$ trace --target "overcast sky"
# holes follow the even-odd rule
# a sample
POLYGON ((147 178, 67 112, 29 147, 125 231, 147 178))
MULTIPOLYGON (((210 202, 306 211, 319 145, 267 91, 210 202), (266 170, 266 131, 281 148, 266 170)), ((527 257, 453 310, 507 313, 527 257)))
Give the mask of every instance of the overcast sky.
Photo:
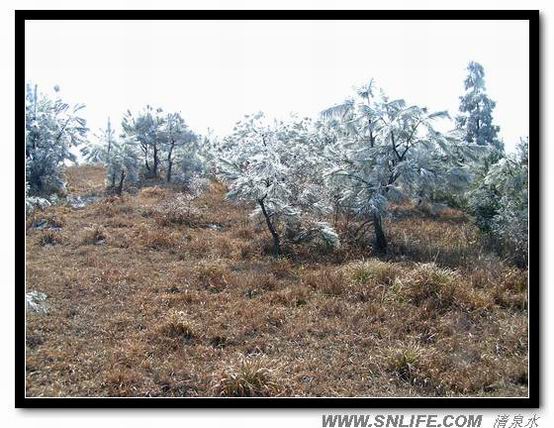
MULTIPOLYGON (((181 112, 189 125, 198 132, 204 133, 209 126, 218 135, 225 135, 243 115, 261 110, 271 117, 285 117, 291 112, 312 116, 349 96, 353 87, 373 79, 391 96, 435 110, 448 110, 452 117, 456 115, 467 64, 471 60, 479 62, 485 67, 488 94, 498 103, 494 115, 508 150, 512 150, 519 137, 528 135, 528 23, 523 21, 193 21, 34 21, 26 23, 26 80, 37 83, 41 91, 50 92, 54 85, 60 85, 62 97, 68 101, 86 103, 84 114, 93 133, 104 126, 109 115, 118 126, 125 109, 137 110, 147 104, 181 112)), ((449 123, 442 123, 441 128, 451 127, 449 123)))

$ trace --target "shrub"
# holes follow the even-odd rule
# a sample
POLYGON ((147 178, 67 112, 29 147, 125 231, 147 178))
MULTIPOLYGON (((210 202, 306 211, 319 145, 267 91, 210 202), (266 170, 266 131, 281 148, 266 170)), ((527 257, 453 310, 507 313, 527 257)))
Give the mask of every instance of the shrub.
POLYGON ((245 357, 241 355, 234 364, 213 375, 212 388, 213 393, 217 396, 238 397, 266 397, 283 395, 285 389, 282 383, 278 379, 276 372, 277 365, 263 356, 256 356, 245 357), (273 366, 276 368, 268 368, 268 366, 273 366))
POLYGON ((43 231, 41 235, 40 234, 39 242, 41 246, 52 245, 60 244, 62 241, 61 233, 50 230, 45 230, 47 231, 43 231))
POLYGON ((195 227, 201 225, 202 222, 203 212, 193 205, 194 197, 190 195, 180 194, 174 198, 163 203, 156 211, 155 217, 158 223, 163 226, 168 226, 174 224, 181 225, 185 225, 189 227, 195 227))
POLYGON ((168 233, 162 230, 151 230, 143 227, 139 232, 143 243, 145 247, 150 248, 156 250, 167 250, 176 251, 181 248, 180 244, 180 240, 181 236, 177 233, 168 233))
POLYGON ((366 284, 371 282, 379 284, 390 285, 394 280, 398 274, 397 268, 393 264, 374 259, 371 260, 355 262, 345 266, 344 270, 347 277, 355 284, 366 284))
POLYGON ((270 304, 280 304, 286 306, 298 307, 306 305, 309 301, 310 297, 310 291, 304 287, 297 287, 290 289, 290 288, 274 292, 273 292, 268 296, 270 304))
POLYGON ((222 266, 220 261, 215 260, 211 261, 206 261, 200 262, 195 270, 196 278, 200 285, 210 291, 215 293, 223 291, 228 285, 230 274, 226 267, 222 266))
POLYGON ((336 269, 319 269, 307 272, 303 276, 303 282, 309 287, 326 295, 338 296, 343 294, 346 290, 344 274, 340 271, 336 269))
POLYGON ((211 183, 209 179, 195 176, 191 178, 186 182, 184 187, 187 193, 195 197, 199 196, 209 190, 211 183))
POLYGON ((409 273, 409 277, 405 281, 403 290, 414 304, 418 305, 426 301, 433 301, 438 307, 447 308, 454 304, 455 289, 461 281, 461 278, 452 270, 437 267, 434 263, 419 264, 416 269, 409 273))
POLYGON ((429 304, 437 311, 445 311, 453 307, 465 310, 487 309, 492 303, 491 296, 484 291, 473 289, 470 284, 463 279, 458 273, 452 270, 438 267, 433 263, 427 263, 425 264, 420 264, 412 271, 407 274, 401 281, 401 288, 398 293, 416 305, 429 304))
POLYGON ((391 349, 387 361, 387 365, 388 369, 395 373, 399 378, 405 381, 411 381, 414 377, 416 372, 417 366, 421 359, 423 354, 423 350, 418 344, 411 344, 409 345, 398 348, 391 349))
POLYGON ((94 225, 85 229, 82 240, 83 244, 91 244, 96 245, 104 243, 107 239, 107 235, 104 229, 101 225, 94 225))
POLYGON ((172 310, 167 315, 159 330, 162 335, 173 338, 182 338, 188 340, 190 340, 200 335, 197 332, 198 328, 194 322, 187 318, 185 312, 172 310))
POLYGON ((167 189, 157 186, 153 186, 151 187, 147 187, 142 189, 139 193, 140 196, 150 199, 151 198, 159 198, 166 197, 169 193, 167 189))
POLYGON ((42 210, 52 205, 49 200, 41 197, 39 197, 26 195, 26 212, 28 215, 31 214, 37 210, 42 210))

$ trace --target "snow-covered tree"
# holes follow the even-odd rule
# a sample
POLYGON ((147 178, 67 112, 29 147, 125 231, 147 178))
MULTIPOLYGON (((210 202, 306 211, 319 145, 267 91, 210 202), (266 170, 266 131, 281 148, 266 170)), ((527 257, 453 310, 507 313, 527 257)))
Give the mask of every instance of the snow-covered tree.
POLYGON ((281 255, 283 239, 294 243, 318 238, 330 245, 338 245, 338 236, 329 224, 321 220, 322 216, 330 212, 331 206, 320 186, 310 179, 319 172, 313 163, 318 152, 314 150, 309 130, 303 121, 270 123, 265 122, 262 112, 246 117, 236 125, 233 133, 223 141, 220 148, 221 162, 220 173, 230 184, 228 199, 245 201, 257 204, 252 215, 262 217, 273 239, 273 250, 275 255, 281 255))
POLYGON ((197 155, 202 161, 203 171, 202 169, 203 174, 207 176, 217 177, 219 174, 218 172, 220 168, 220 158, 222 157, 223 149, 223 144, 221 139, 209 127, 207 132, 197 138, 195 146, 197 155))
POLYGON ((123 117, 122 125, 124 136, 128 141, 134 141, 138 146, 142 153, 142 158, 147 175, 155 178, 159 177, 159 172, 163 147, 166 141, 165 125, 167 117, 161 108, 157 108, 147 105, 144 110, 135 115, 129 109, 123 117))
MULTIPOLYGON (((38 93, 37 86, 28 84, 26 95, 26 178, 30 194, 65 193, 65 184, 62 177, 61 168, 65 161, 75 161, 76 157, 71 149, 83 143, 87 130, 85 120, 77 114, 85 106, 81 104, 71 106, 58 97, 52 99, 46 95, 38 93)), ((56 85, 55 92, 60 91, 56 85)))
POLYGON ((387 249, 387 241, 383 226, 383 216, 387 211, 388 201, 416 197, 421 198, 428 197, 434 187, 447 183, 452 188, 461 188, 469 183, 472 175, 460 160, 464 156, 473 156, 474 144, 461 144, 454 134, 446 135, 437 131, 433 123, 435 119, 447 117, 447 112, 430 112, 425 108, 407 104, 403 99, 390 100, 371 83, 357 90, 354 97, 321 113, 335 134, 327 148, 329 185, 343 192, 339 202, 360 217, 365 225, 373 224, 376 251, 383 252, 387 249))
POLYGON ((483 66, 475 62, 470 62, 467 68, 468 74, 464 82, 465 93, 460 98, 459 114, 456 118, 456 122, 457 128, 463 132, 463 140, 468 143, 472 143, 483 146, 490 146, 501 152, 503 151, 503 144, 498 137, 499 127, 493 124, 493 113, 496 103, 487 96, 485 85, 485 72, 483 66))
POLYGON ((519 261, 527 262, 528 242, 528 139, 522 139, 519 144, 517 154, 508 154, 490 167, 487 173, 474 189, 469 193, 470 206, 480 228, 501 243, 503 247, 519 261))
POLYGON ((115 130, 112 128, 110 119, 108 118, 106 129, 101 129, 99 135, 96 135, 97 142, 87 144, 80 150, 85 160, 89 163, 106 165, 111 155, 112 149, 116 142, 115 130))
POLYGON ((140 161, 135 144, 126 140, 120 141, 113 141, 107 161, 107 185, 109 190, 121 196, 125 183, 136 184, 139 180, 139 169, 140 161))
POLYGON ((173 181, 184 185, 187 187, 191 184, 191 181, 200 178, 205 177, 207 169, 207 161, 203 156, 200 150, 199 141, 193 141, 189 144, 177 148, 175 155, 175 163, 177 167, 174 176, 173 181))
POLYGON ((178 174, 181 180, 186 180, 187 177, 191 177, 198 172, 201 162, 196 153, 197 149, 196 144, 198 139, 197 135, 192 132, 186 124, 180 113, 169 113, 165 121, 163 144, 164 153, 166 165, 166 180, 169 184, 173 177, 173 167, 176 160, 179 164, 180 170, 178 174))

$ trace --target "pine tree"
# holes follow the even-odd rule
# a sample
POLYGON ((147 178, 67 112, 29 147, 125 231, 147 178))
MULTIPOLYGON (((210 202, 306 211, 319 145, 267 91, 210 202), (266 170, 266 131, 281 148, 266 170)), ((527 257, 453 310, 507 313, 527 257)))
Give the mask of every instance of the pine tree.
POLYGON ((122 194, 125 183, 129 183, 136 184, 139 180, 139 157, 135 145, 127 140, 119 141, 114 141, 111 146, 109 157, 107 159, 107 184, 108 190, 118 195, 122 194))
POLYGON ((107 165, 111 155, 112 150, 116 142, 115 130, 112 128, 110 118, 108 118, 106 129, 100 129, 100 134, 96 135, 97 142, 92 142, 84 146, 81 150, 81 152, 86 162, 96 164, 107 165))
POLYGON ((267 123, 262 113, 258 113, 238 122, 232 134, 226 138, 217 149, 220 157, 219 171, 230 187, 227 197, 232 200, 246 201, 257 205, 252 216, 259 216, 266 226, 273 240, 273 254, 279 257, 283 252, 282 245, 285 241, 293 244, 317 239, 332 247, 339 244, 338 236, 330 225, 320 219, 332 210, 323 181, 322 169, 319 163, 318 155, 322 151, 316 148, 317 142, 312 138, 313 132, 305 121, 267 123))
POLYGON ((503 152, 503 144, 498 137, 499 127, 493 124, 493 113, 496 103, 487 96, 485 85, 485 72, 483 66, 475 62, 470 62, 467 68, 468 74, 464 82, 465 94, 460 97, 460 104, 459 109, 460 113, 456 118, 456 125, 463 133, 463 140, 468 143, 473 143, 482 146, 488 146, 498 151, 503 152))
POLYGON ((472 212, 480 229, 500 244, 501 249, 506 251, 518 262, 523 264, 527 263, 528 249, 528 138, 520 140, 516 154, 508 154, 489 167, 485 176, 478 182, 476 187, 469 194, 469 201, 472 212))
POLYGON ((374 243, 377 252, 386 252, 387 244, 383 223, 389 201, 409 197, 429 197, 431 189, 439 185, 448 185, 452 188, 466 185, 471 179, 468 169, 460 160, 460 152, 469 158, 476 144, 465 144, 463 148, 455 135, 442 134, 434 129, 433 120, 447 116, 447 112, 429 112, 426 108, 408 105, 403 99, 391 100, 381 91, 376 91, 372 82, 357 91, 354 97, 324 111, 322 115, 335 134, 334 141, 327 148, 329 153, 327 171, 329 186, 337 189, 336 194, 342 194, 338 202, 359 217, 363 225, 372 224, 375 236, 374 243))
MULTIPOLYGON (((65 161, 76 161, 76 156, 70 149, 78 146, 82 143, 87 132, 86 121, 77 114, 85 106, 81 104, 71 106, 58 98, 52 99, 46 95, 38 93, 37 86, 27 85, 26 104, 26 179, 29 186, 29 192, 34 195, 38 194, 65 193, 65 186, 61 169, 65 161)), ((56 85, 55 92, 60 91, 56 85)))
POLYGON ((180 169, 177 175, 178 181, 186 181, 186 179, 192 177, 197 170, 199 160, 196 151, 197 135, 192 132, 186 124, 180 113, 169 113, 166 118, 163 131, 165 134, 162 140, 165 159, 166 175, 166 181, 171 183, 173 176, 173 168, 176 161, 179 163, 180 169))
POLYGON ((142 153, 142 158, 147 176, 154 178, 158 178, 161 164, 163 147, 166 141, 166 134, 164 131, 167 117, 161 108, 154 108, 149 105, 142 111, 135 116, 131 111, 127 111, 123 118, 122 125, 125 138, 130 142, 136 142, 142 153))

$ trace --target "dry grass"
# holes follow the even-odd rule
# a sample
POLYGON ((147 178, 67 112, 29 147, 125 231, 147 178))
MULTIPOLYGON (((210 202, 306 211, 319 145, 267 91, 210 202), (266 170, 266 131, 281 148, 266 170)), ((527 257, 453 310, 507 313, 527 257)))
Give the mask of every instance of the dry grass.
POLYGON ((85 228, 82 234, 82 243, 90 245, 97 245, 105 243, 107 239, 107 235, 103 226, 99 225, 93 225, 93 226, 85 228))
POLYGON ((104 194, 105 188, 105 179, 106 175, 105 168, 101 166, 89 165, 84 165, 80 166, 73 166, 67 167, 64 174, 68 184, 67 189, 70 194, 89 195, 100 195, 104 194))
MULTIPOLYGON (((200 215, 192 222, 164 209, 182 195, 167 187, 148 187, 133 195, 106 198, 76 211, 68 207, 52 207, 29 218, 27 237, 27 288, 48 294, 48 314, 27 313, 27 395, 32 396, 425 396, 525 396, 527 392, 527 272, 494 257, 481 243, 474 227, 454 211, 432 218, 409 208, 397 208, 397 220, 387 223, 392 248, 388 258, 376 260, 368 249, 346 242, 338 252, 325 252, 315 247, 289 248, 287 258, 275 259, 266 252, 272 242, 263 227, 247 219, 248 209, 226 203, 223 186, 214 183, 210 191, 194 199, 190 206, 200 215), (49 227, 36 229, 46 219, 49 227)), ((68 170, 71 192, 89 192, 103 185, 103 175, 88 167, 68 170)))
POLYGON ((282 382, 282 377, 276 373, 276 365, 263 356, 255 356, 245 357, 239 354, 236 362, 213 375, 213 384, 212 389, 215 396, 240 397, 261 397, 278 396, 283 395, 286 389, 282 382))

